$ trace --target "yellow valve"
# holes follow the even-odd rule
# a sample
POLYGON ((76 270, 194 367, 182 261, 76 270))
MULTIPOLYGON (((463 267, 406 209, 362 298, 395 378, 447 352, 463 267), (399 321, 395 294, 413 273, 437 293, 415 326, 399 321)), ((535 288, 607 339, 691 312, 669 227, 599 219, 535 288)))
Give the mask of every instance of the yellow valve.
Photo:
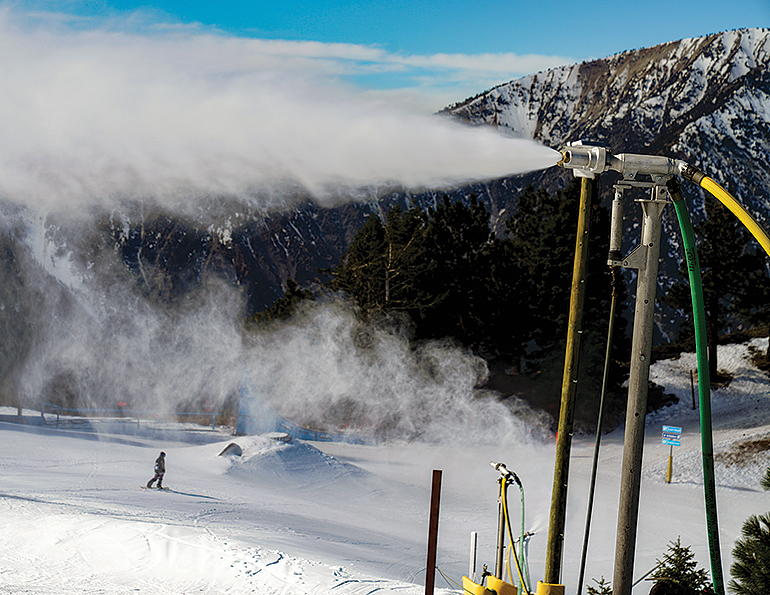
POLYGON ((492 590, 498 594, 496 595, 518 595, 518 588, 492 575, 487 577, 487 588, 492 590))
POLYGON ((462 576, 463 589, 464 593, 470 595, 495 595, 495 592, 481 585, 474 582, 466 576, 462 576))
POLYGON ((558 584, 548 584, 538 580, 536 595, 565 595, 565 586, 558 584))

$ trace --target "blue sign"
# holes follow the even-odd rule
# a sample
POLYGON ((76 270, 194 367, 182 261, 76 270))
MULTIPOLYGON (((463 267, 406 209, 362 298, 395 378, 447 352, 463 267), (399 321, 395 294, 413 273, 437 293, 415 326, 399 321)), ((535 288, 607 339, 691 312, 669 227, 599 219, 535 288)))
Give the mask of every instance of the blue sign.
POLYGON ((664 445, 676 446, 680 446, 680 440, 682 431, 682 427, 668 426, 663 426, 662 441, 664 445))

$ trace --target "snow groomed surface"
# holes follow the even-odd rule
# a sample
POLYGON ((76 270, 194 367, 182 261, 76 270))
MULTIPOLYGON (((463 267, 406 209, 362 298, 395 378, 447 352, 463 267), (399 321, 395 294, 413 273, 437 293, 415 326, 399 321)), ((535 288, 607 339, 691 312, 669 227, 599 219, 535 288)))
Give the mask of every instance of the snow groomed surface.
MULTIPOLYGON (((527 495, 526 531, 534 532, 528 551, 532 578, 542 576, 554 447, 552 442, 501 444, 471 442, 460 436, 450 443, 389 443, 373 446, 338 443, 281 442, 258 436, 232 437, 232 430, 212 435, 214 442, 92 432, 0 422, 0 592, 37 595, 127 593, 318 594, 419 594, 423 592, 431 471, 443 469, 437 566, 455 582, 468 571, 468 541, 471 530, 479 533, 479 565, 495 563, 497 476, 488 461, 502 461, 521 478, 527 495), (161 449, 167 453, 167 491, 138 489, 152 474, 152 463, 161 449), (218 456, 231 441, 240 444, 242 456, 218 456)), ((678 359, 655 363, 651 379, 681 399, 679 403, 648 416, 635 579, 646 573, 679 535, 692 548, 701 567, 708 567, 697 409, 692 411, 689 370, 694 367, 695 354, 684 354, 678 359), (672 484, 665 483, 669 447, 661 443, 662 425, 683 427, 681 447, 675 447, 672 484)), ((727 581, 732 548, 748 515, 767 512, 767 494, 758 484, 770 458, 770 452, 751 448, 770 439, 770 391, 767 375, 750 366, 747 345, 720 346, 720 366, 736 375, 729 387, 713 391, 715 457, 721 540, 727 581)), ((594 519, 585 581, 612 573, 622 434, 618 429, 602 441, 594 519)), ((564 582, 573 590, 579 563, 593 438, 574 438, 565 543, 564 582)), ((766 348, 767 338, 750 343, 756 349, 766 348)), ((644 582, 633 592, 648 593, 650 585, 644 582)), ((438 587, 458 589, 438 578, 438 587)))

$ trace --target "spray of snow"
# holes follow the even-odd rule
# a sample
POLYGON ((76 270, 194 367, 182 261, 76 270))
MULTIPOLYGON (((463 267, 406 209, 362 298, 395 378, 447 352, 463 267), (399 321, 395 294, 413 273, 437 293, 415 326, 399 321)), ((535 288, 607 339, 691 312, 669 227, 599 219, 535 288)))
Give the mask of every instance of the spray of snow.
POLYGON ((117 198, 153 197, 179 208, 201 196, 237 196, 265 204, 284 201, 287 196, 308 194, 325 203, 355 195, 357 188, 432 187, 525 172, 555 165, 559 153, 530 141, 506 138, 492 130, 463 126, 444 118, 403 112, 313 74, 311 69, 285 71, 264 49, 264 42, 190 31, 130 33, 111 29, 72 30, 36 23, 5 6, 0 11, 0 79, 0 111, 14 116, 0 122, 0 194, 7 199, 54 209, 73 204, 106 203, 117 198))
POLYGON ((18 389, 28 403, 55 397, 87 404, 129 402, 134 406, 170 409, 207 397, 220 405, 238 392, 245 364, 264 397, 287 415, 309 424, 330 415, 353 418, 367 430, 438 439, 451 434, 448 422, 478 428, 493 419, 502 434, 520 437, 521 425, 491 399, 479 399, 473 388, 487 375, 483 362, 460 350, 435 343, 414 354, 398 334, 378 329, 362 347, 352 312, 336 304, 318 308, 299 325, 284 328, 243 347, 238 293, 222 284, 210 283, 172 308, 151 307, 114 251, 99 248, 94 232, 105 220, 140 223, 152 208, 184 216, 209 210, 263 212, 311 198, 326 206, 345 200, 366 199, 393 188, 433 188, 550 167, 559 153, 530 141, 505 137, 492 129, 460 125, 445 117, 401 111, 313 72, 312 66, 288 68, 261 42, 183 28, 136 32, 124 23, 93 27, 36 18, 0 4, 0 111, 14 116, 0 121, 0 196, 3 206, 3 229, 28 245, 29 253, 23 256, 24 286, 37 302, 29 311, 29 354, 18 389))

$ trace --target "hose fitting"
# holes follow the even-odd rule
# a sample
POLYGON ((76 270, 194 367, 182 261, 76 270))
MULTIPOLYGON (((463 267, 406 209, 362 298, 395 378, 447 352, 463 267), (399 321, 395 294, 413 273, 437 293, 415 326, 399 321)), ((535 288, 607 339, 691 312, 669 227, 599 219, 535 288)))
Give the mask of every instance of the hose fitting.
POLYGON ((494 461, 490 461, 490 465, 502 475, 506 479, 515 481, 516 484, 522 487, 521 481, 515 472, 508 470, 504 463, 495 463, 494 461))
POLYGON ((703 173, 693 166, 689 164, 684 162, 680 162, 679 172, 682 177, 700 186, 702 180, 706 177, 703 173))

